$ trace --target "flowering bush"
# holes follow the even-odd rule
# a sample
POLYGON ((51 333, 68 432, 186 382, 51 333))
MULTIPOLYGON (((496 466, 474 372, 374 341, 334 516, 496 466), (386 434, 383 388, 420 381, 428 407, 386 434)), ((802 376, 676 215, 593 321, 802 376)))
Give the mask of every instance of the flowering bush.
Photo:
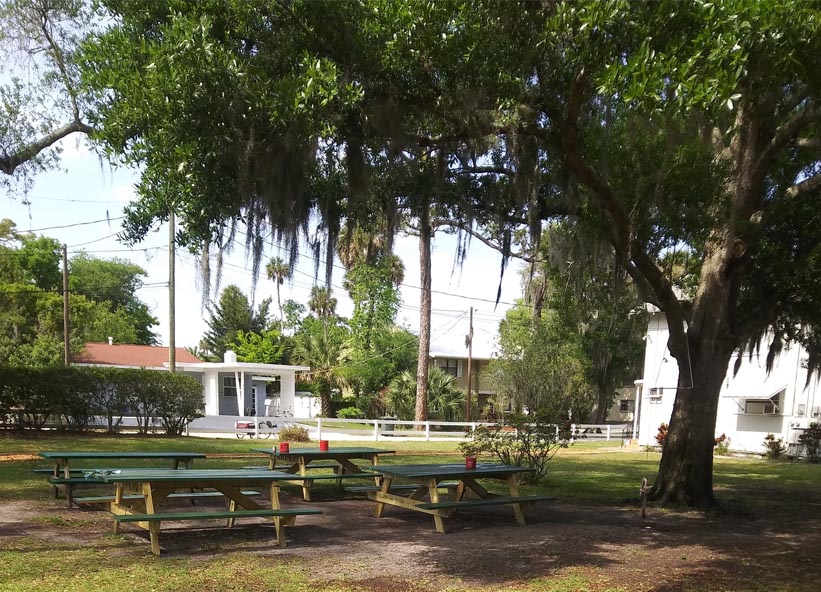
POLYGON ((714 450, 715 454, 723 456, 729 453, 730 440, 724 432, 721 435, 715 438, 714 450))
POLYGON ((787 450, 782 438, 776 438, 773 434, 769 434, 764 438, 765 458, 772 460, 779 460, 783 454, 787 450))
POLYGON ((663 423, 658 427, 658 432, 655 438, 658 445, 663 446, 667 436, 669 424, 663 423))

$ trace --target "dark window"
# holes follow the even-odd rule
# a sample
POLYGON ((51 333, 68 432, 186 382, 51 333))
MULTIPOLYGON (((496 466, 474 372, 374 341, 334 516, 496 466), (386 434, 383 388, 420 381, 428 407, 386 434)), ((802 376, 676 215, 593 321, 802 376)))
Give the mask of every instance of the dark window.
POLYGON ((630 401, 628 400, 620 400, 620 412, 627 412, 631 409, 629 409, 630 405, 630 401))
POLYGON ((452 359, 440 359, 439 362, 439 366, 441 370, 450 375, 454 377, 458 377, 458 360, 452 359))
POLYGON ((235 377, 223 377, 223 396, 228 397, 237 397, 237 385, 235 377))

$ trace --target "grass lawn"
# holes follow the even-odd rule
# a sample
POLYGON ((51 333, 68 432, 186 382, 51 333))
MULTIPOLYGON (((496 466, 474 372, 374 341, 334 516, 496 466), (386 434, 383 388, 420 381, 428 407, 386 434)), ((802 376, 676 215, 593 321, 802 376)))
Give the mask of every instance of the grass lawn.
MULTIPOLYGON (((129 590, 256 590, 338 592, 384 589, 413 592, 443 589, 455 592, 498 590, 513 592, 566 592, 588 590, 607 592, 657 589, 633 583, 615 567, 596 558, 557 561, 555 566, 505 581, 478 583, 455 578, 452 585, 435 584, 423 578, 391 586, 338 579, 331 582, 317 579, 315 569, 323 560, 323 545, 296 546, 273 556, 264 553, 270 547, 270 534, 252 534, 248 549, 221 550, 219 529, 213 529, 213 553, 177 554, 156 558, 124 535, 99 534, 108 521, 103 512, 64 509, 64 500, 53 500, 43 476, 33 474, 31 468, 49 463, 29 457, 41 450, 156 450, 205 452, 209 458, 194 467, 236 467, 263 461, 251 458, 250 448, 270 446, 276 441, 153 437, 73 436, 46 434, 28 438, 0 434, 0 501, 18 504, 28 512, 24 530, 6 538, 0 526, 0 591, 58 590, 115 592, 129 590), (74 538, 38 536, 38 529, 75 534, 74 538), (76 537, 93 528, 98 534, 78 543, 76 537)), ((617 451, 618 443, 579 443, 559 453, 550 464, 549 474, 540 483, 523 487, 523 494, 545 493, 556 498, 560 507, 593 507, 603 515, 615 512, 633 516, 642 477, 652 482, 658 467, 659 453, 617 451)), ((788 517, 792 501, 802 502, 794 512, 815 512, 813 526, 817 535, 821 514, 821 466, 734 458, 716 458, 714 479, 717 495, 732 511, 731 525, 740 524, 741 531, 755 526, 755 518, 776 512, 788 517)), ((639 574, 649 552, 676 563, 675 586, 661 587, 657 590, 702 590, 807 591, 817 589, 820 562, 793 565, 762 540, 761 553, 741 553, 728 568, 742 571, 704 577, 724 552, 705 542, 710 554, 688 570, 687 556, 695 557, 693 549, 680 545, 635 548, 636 530, 617 543, 626 563, 634 562, 639 574)), ((382 456, 382 463, 462 462, 455 443, 387 441, 375 443, 333 441, 330 446, 372 446, 396 450, 398 454, 382 456)), ((654 509, 655 516, 702 526, 705 520, 699 513, 654 509)), ((332 481, 315 483, 315 497, 319 503, 339 495, 332 481)), ((602 533, 592 536, 579 530, 577 542, 595 549, 602 533)), ((470 536, 493 539, 495 529, 478 524, 470 536)), ((436 535, 432 542, 456 540, 457 535, 436 535)), ((534 556, 540 561, 554 552, 547 549, 534 556)), ((695 536, 693 544, 701 542, 686 526, 681 536, 695 536)), ((533 549, 522 541, 522 554, 533 549)), ((537 526, 551 530, 550 520, 537 526)), ((566 540, 570 542, 575 533, 571 527, 566 540)), ((349 500, 353 504, 368 504, 373 502, 349 500)), ((528 525, 520 533, 538 528, 528 525)), ((802 543, 800 535, 790 545, 802 543)), ((447 574, 449 568, 435 564, 447 574)))

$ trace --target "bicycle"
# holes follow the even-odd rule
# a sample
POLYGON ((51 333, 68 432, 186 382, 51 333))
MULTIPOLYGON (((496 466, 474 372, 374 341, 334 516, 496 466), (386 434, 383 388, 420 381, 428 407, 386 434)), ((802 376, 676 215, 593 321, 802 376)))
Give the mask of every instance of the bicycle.
POLYGON ((273 429, 276 428, 276 424, 266 420, 258 422, 258 427, 256 427, 254 422, 244 421, 235 422, 235 429, 247 429, 247 432, 237 432, 236 435, 238 439, 242 439, 247 436, 250 439, 256 438, 263 439, 269 439, 273 434, 273 429), (261 431, 259 430, 264 427, 268 429, 265 431, 261 431))

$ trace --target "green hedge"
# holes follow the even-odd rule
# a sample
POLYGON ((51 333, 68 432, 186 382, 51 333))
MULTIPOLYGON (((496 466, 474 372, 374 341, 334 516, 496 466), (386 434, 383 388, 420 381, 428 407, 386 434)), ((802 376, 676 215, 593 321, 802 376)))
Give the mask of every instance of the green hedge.
POLYGON ((42 429, 47 423, 54 422, 67 429, 82 430, 88 427, 93 417, 105 417, 107 429, 113 432, 123 415, 136 416, 139 432, 148 432, 152 418, 159 418, 167 434, 181 434, 189 422, 202 415, 203 395, 201 382, 189 376, 153 370, 94 367, 51 368, 45 369, 0 367, 0 416, 6 424, 13 423, 23 428, 42 429))

